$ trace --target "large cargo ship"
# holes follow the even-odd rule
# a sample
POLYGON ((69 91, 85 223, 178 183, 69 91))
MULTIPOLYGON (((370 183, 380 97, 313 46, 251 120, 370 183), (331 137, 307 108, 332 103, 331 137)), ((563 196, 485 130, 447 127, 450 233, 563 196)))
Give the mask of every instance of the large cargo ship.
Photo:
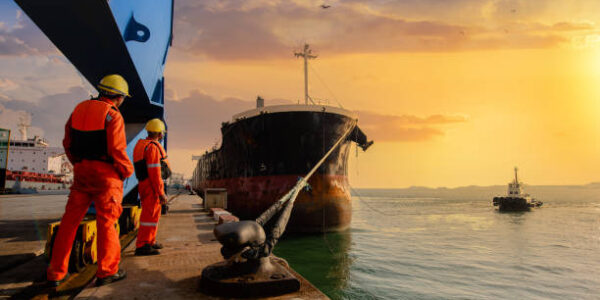
MULTIPOLYGON (((221 147, 199 157, 192 179, 192 186, 201 196, 206 188, 225 188, 227 192, 227 209, 242 219, 254 219, 291 189, 301 176, 305 176, 329 150, 348 130, 352 130, 340 146, 336 148, 314 175, 309 179, 309 187, 301 192, 297 198, 287 230, 294 232, 312 232, 335 231, 346 229, 350 225, 352 208, 347 171, 347 163, 351 142, 356 142, 364 151, 372 144, 357 125, 357 115, 345 109, 326 105, 309 104, 310 97, 305 93, 305 105, 289 105, 263 106, 263 101, 259 96, 256 108, 235 115, 231 121, 223 123, 221 147)), ((311 56, 307 46, 304 48, 305 61, 311 56)))

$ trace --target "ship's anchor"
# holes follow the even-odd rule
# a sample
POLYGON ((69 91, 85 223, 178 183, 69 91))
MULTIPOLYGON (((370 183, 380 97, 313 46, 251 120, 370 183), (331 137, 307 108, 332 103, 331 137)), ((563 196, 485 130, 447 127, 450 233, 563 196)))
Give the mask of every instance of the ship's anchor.
POLYGON ((284 232, 288 223, 294 203, 299 193, 307 186, 310 178, 332 152, 341 144, 356 125, 356 121, 342 136, 310 171, 305 177, 301 177, 293 188, 258 217, 255 221, 251 220, 222 224, 215 227, 214 234, 218 241, 222 244, 221 253, 225 261, 211 265, 202 270, 201 285, 203 291, 212 295, 224 297, 258 297, 275 296, 300 290, 300 281, 288 270, 286 261, 271 255, 277 242, 284 232), (268 227, 268 234, 264 231, 268 227), (275 220, 273 216, 278 216, 275 220))

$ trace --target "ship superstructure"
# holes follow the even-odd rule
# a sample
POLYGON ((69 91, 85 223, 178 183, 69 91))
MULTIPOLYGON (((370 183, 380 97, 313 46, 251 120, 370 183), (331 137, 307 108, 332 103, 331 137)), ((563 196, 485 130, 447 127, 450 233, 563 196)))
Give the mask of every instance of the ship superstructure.
POLYGON ((9 140, 8 155, 0 157, 0 166, 6 163, 7 169, 5 186, 14 190, 23 190, 27 189, 40 190, 54 190, 67 189, 72 181, 72 167, 65 154, 63 147, 51 147, 46 140, 38 136, 32 138, 28 138, 27 133, 27 128, 30 127, 29 123, 22 120, 19 124, 20 140, 9 140))
POLYGON ((528 194, 523 192, 523 183, 519 181, 518 176, 518 168, 514 167, 514 173, 515 177, 513 181, 508 184, 508 190, 506 196, 498 196, 493 198, 493 205, 498 206, 500 211, 519 211, 528 210, 533 207, 540 207, 543 203, 534 199, 528 194))
POLYGON ((62 174, 68 171, 68 166, 64 164, 68 162, 63 147, 50 147, 45 140, 37 136, 27 140, 17 141, 10 141, 9 155, 7 159, 7 169, 11 171, 26 171, 50 174, 62 174))

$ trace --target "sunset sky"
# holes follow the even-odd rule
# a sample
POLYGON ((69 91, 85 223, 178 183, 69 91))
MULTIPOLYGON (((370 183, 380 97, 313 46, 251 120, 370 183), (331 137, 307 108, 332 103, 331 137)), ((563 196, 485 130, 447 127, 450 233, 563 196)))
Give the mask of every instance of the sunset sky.
MULTIPOLYGON (((357 187, 459 186, 504 184, 511 179, 513 166, 519 166, 522 179, 529 184, 584 184, 600 180, 600 1, 449 0, 367 1, 206 1, 176 0, 174 38, 165 73, 167 121, 169 125, 169 156, 176 171, 190 175, 193 169, 192 154, 200 154, 220 140, 219 125, 236 113, 253 108, 256 95, 263 96, 267 104, 294 103, 303 98, 302 62, 292 56, 306 41, 319 56, 310 67, 310 95, 359 113, 359 125, 375 143, 367 152, 351 153, 349 174, 351 185, 357 187), (323 10, 320 4, 331 5, 323 10)), ((86 98, 93 89, 11 0, 0 2, 0 127, 15 128, 19 110, 33 112, 32 132, 43 135, 57 146, 62 138, 64 122, 76 103, 86 98)))

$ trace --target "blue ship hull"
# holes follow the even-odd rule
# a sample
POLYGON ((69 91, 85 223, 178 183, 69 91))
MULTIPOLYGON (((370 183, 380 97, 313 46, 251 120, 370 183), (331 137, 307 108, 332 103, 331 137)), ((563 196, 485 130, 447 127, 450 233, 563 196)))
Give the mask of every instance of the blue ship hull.
MULTIPOLYGON (((16 0, 17 3, 32 20, 88 81, 95 86, 103 76, 114 73, 120 74, 128 81, 132 97, 125 102, 120 109, 125 120, 128 146, 128 153, 131 157, 136 141, 146 136, 142 125, 151 118, 164 119, 164 80, 163 73, 169 48, 172 43, 173 0, 29 0, 16 0)), ((134 176, 125 181, 124 195, 134 194, 137 181, 134 176)))

